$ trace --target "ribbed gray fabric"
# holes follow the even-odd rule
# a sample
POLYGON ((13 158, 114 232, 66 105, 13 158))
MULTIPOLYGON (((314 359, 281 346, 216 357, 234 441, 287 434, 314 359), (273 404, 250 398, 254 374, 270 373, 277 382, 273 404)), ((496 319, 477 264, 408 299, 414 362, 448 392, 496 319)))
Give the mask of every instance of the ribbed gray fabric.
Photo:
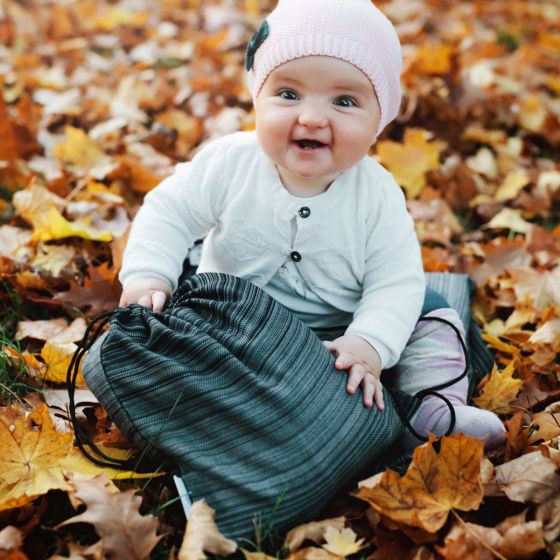
POLYGON ((87 384, 125 435, 140 449, 148 444, 163 457, 175 460, 192 500, 205 499, 216 512, 217 525, 226 536, 253 538, 252 519, 258 514, 268 516, 283 491, 285 496, 273 519, 279 531, 316 517, 334 494, 365 471, 373 472, 401 459, 387 451, 404 428, 395 406, 410 417, 417 408, 417 399, 396 391, 384 394, 385 411, 363 407, 361 393, 350 397, 345 390, 347 375, 334 369, 334 359, 311 330, 261 290, 250 283, 225 274, 206 273, 190 277, 179 288, 163 313, 154 313, 138 304, 116 310, 109 331, 90 351, 82 368, 87 384))

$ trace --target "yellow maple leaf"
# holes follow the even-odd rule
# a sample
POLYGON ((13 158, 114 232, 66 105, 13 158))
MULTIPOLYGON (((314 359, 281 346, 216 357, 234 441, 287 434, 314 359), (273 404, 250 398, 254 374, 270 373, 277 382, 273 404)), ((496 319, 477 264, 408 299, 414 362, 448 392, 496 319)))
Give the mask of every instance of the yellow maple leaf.
POLYGON ((530 183, 530 178, 526 171, 522 169, 518 169, 508 173, 503 182, 496 191, 495 196, 495 200, 503 200, 512 199, 518 196, 519 192, 530 183))
POLYGON ((327 527, 324 535, 326 542, 323 546, 324 549, 335 555, 345 557, 357 553, 363 546, 364 539, 356 539, 357 536, 351 528, 344 528, 340 530, 331 527, 327 527))
POLYGON ((94 140, 91 139, 86 132, 81 129, 68 126, 65 127, 66 139, 53 148, 53 156, 63 162, 77 165, 81 167, 92 167, 104 156, 104 152, 98 147, 94 140))
POLYGON ((441 438, 439 453, 434 447, 435 436, 430 436, 428 443, 417 448, 414 452, 412 462, 408 470, 402 477, 390 470, 385 471, 377 484, 373 488, 361 487, 357 493, 357 497, 368 502, 374 510, 398 524, 412 526, 432 533, 440 529, 446 522, 449 513, 453 508, 465 511, 478 509, 484 493, 480 475, 480 467, 483 454, 483 441, 460 434, 450 436, 441 438))
MULTIPOLYGON (((71 490, 68 474, 73 473, 73 479, 90 479, 104 471, 110 478, 144 478, 158 475, 125 471, 109 468, 102 468, 87 460, 73 444, 73 434, 57 431, 50 417, 48 406, 43 403, 28 415, 14 407, 0 408, 0 511, 20 506, 53 489, 71 490)), ((125 459, 129 453, 119 450, 102 448, 104 452, 114 458, 125 459)))
MULTIPOLYGON (((77 348, 77 345, 71 342, 59 343, 55 343, 47 341, 41 351, 41 355, 47 367, 43 376, 43 380, 59 383, 66 383, 67 371, 73 355, 77 348)), ((85 382, 81 372, 81 366, 75 383, 79 386, 84 386, 85 382)))
POLYGON ((406 129, 404 137, 404 142, 382 141, 377 144, 377 154, 381 163, 385 165, 405 191, 408 198, 416 198, 426 185, 426 172, 440 168, 439 160, 440 148, 438 143, 429 141, 429 133, 421 129, 406 129))
POLYGON ((480 395, 473 400, 478 407, 498 413, 504 414, 512 411, 510 404, 516 397, 522 385, 522 379, 512 378, 515 371, 515 360, 511 360, 501 372, 495 363, 491 373, 482 380, 480 386, 480 395))
POLYGON ((76 236, 85 239, 99 241, 112 241, 112 233, 96 230, 90 226, 91 217, 85 217, 73 222, 66 220, 56 207, 52 206, 45 213, 29 215, 29 218, 34 228, 32 241, 47 241, 76 236))

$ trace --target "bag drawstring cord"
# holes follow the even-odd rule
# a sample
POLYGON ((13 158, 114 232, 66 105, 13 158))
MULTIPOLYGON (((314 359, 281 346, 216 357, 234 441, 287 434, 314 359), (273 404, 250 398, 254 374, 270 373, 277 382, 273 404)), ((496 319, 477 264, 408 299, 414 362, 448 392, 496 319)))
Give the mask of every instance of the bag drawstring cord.
MULTIPOLYGON (((82 339, 78 344, 68 369, 66 382, 69 399, 69 411, 71 424, 75 434, 76 443, 84 455, 92 462, 100 466, 121 469, 130 469, 130 462, 113 458, 102 452, 87 434, 80 427, 76 416, 75 397, 76 381, 79 371, 79 366, 83 357, 93 345, 115 312, 109 311, 95 316, 87 328, 82 339), (87 445, 98 457, 93 456, 87 449, 87 445)), ((470 367, 466 345, 459 330, 452 322, 440 317, 421 316, 417 321, 436 321, 446 324, 452 328, 456 334, 465 358, 465 369, 458 377, 444 383, 420 391, 413 396, 421 400, 428 396, 434 396, 440 398, 448 406, 450 413, 450 425, 444 436, 450 435, 455 427, 456 417, 454 407, 447 397, 437 392, 458 382, 468 375, 470 367)), ((428 441, 428 438, 415 431, 408 419, 407 415, 401 411, 397 404, 397 411, 407 429, 418 439, 422 441, 428 441)))
MULTIPOLYGON (((435 321, 446 324, 452 328, 457 336, 459 342, 464 355, 465 363, 465 369, 458 377, 446 382, 420 391, 414 395, 416 398, 423 399, 428 396, 435 396, 441 399, 448 406, 450 413, 450 424, 448 429, 444 435, 448 436, 454 431, 456 420, 456 414, 453 406, 447 397, 437 392, 442 389, 446 388, 458 382, 469 374, 470 365, 467 348, 460 331, 454 324, 446 319, 439 317, 431 317, 423 315, 417 321, 435 321)), ((422 441, 428 441, 428 437, 418 434, 411 425, 406 414, 402 413, 397 405, 397 411, 407 429, 418 439, 422 441)))
POLYGON ((76 382, 82 358, 94 344, 113 315, 116 311, 108 311, 95 316, 86 329, 82 339, 78 344, 67 371, 66 383, 69 399, 69 413, 71 425, 74 431, 76 443, 83 455, 93 463, 103 467, 107 467, 119 469, 128 469, 132 466, 129 461, 117 459, 113 458, 101 451, 93 441, 82 429, 77 420, 75 398, 76 382), (92 455, 86 446, 95 453, 98 457, 92 455))

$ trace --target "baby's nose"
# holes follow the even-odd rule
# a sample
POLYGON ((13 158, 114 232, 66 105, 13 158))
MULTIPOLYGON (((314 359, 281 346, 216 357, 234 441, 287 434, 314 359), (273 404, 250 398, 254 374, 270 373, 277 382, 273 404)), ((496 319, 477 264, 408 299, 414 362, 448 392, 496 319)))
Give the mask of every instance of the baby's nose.
POLYGON ((299 114, 299 122, 302 126, 313 127, 324 127, 328 124, 328 120, 326 114, 318 107, 312 104, 308 104, 302 108, 299 114))

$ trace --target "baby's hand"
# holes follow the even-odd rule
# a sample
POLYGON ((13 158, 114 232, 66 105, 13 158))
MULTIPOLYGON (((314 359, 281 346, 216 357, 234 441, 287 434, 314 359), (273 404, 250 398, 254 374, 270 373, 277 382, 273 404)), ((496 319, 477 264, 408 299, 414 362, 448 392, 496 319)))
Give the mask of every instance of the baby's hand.
POLYGON ((379 410, 384 410, 382 386, 380 379, 381 373, 381 362, 377 351, 366 341, 360 337, 353 335, 346 335, 331 341, 323 341, 324 346, 336 357, 335 367, 340 370, 348 370, 348 377, 347 390, 349 394, 354 394, 358 386, 362 385, 363 395, 363 401, 366 407, 371 407, 374 401, 379 410))
POLYGON ((119 303, 119 307, 124 307, 132 303, 136 303, 153 309, 154 312, 162 311, 167 298, 171 296, 171 290, 169 286, 165 281, 155 278, 143 278, 130 281, 123 290, 119 303))

